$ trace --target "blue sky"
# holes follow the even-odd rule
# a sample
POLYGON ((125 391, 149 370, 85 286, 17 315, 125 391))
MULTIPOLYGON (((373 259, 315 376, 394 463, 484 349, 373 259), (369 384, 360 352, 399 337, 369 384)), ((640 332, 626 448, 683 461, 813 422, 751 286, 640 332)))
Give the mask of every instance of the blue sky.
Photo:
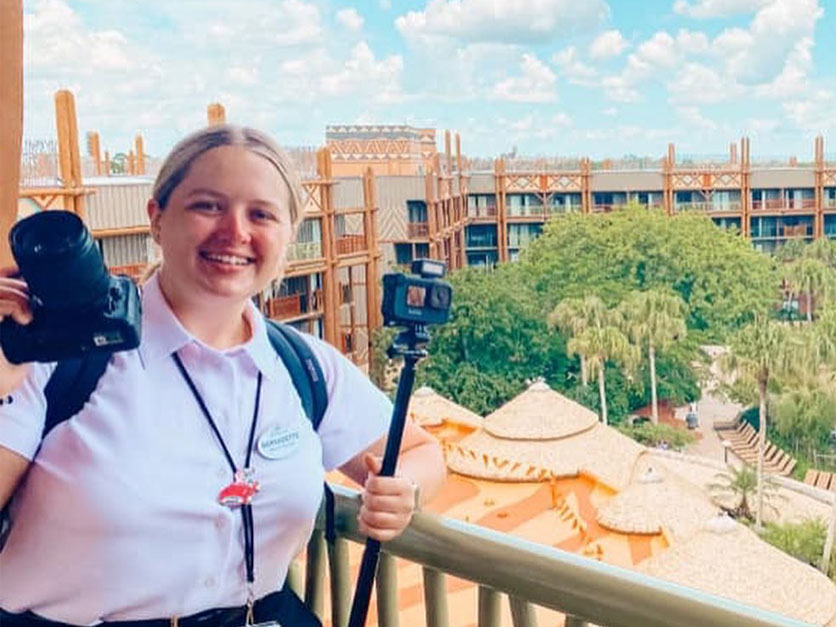
POLYGON ((80 131, 99 130, 104 149, 126 151, 135 133, 142 132, 148 153, 162 155, 181 135, 204 124, 206 104, 217 101, 225 104, 228 120, 265 128, 286 145, 322 145, 325 124, 350 123, 410 124, 460 132, 465 154, 491 157, 516 147, 522 154, 618 157, 627 154, 661 156, 672 141, 680 154, 722 154, 743 135, 750 137, 753 155, 812 157, 814 136, 824 134, 827 152, 836 155, 836 0, 820 0, 468 0, 24 0, 25 137, 39 139, 54 137, 53 92, 62 87, 75 91, 80 131))

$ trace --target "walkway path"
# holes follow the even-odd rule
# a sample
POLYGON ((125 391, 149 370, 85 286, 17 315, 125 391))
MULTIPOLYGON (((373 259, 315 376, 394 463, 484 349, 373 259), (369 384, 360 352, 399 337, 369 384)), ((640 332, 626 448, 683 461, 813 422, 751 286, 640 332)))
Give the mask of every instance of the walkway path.
MULTIPOLYGON (((702 348, 712 357, 712 363, 709 369, 709 378, 702 386, 702 396, 697 405, 697 411, 699 419, 699 431, 703 437, 693 444, 686 448, 686 452, 724 462, 725 450, 721 440, 714 429, 714 422, 724 422, 734 419, 742 409, 742 405, 727 400, 717 390, 719 380, 723 377, 718 364, 719 357, 726 351, 722 347, 712 346, 706 346, 702 348)), ((688 406, 677 408, 675 414, 676 418, 684 422, 688 406)), ((729 456, 729 462, 736 463, 740 460, 730 451, 729 456)))

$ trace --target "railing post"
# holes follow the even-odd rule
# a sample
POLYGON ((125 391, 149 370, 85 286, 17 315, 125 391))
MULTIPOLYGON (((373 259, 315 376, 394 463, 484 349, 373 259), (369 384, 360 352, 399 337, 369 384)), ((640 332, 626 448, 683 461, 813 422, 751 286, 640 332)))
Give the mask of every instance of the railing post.
POLYGON ((500 594, 495 590, 486 586, 479 586, 478 593, 478 602, 479 606, 478 617, 478 627, 500 627, 501 618, 500 613, 500 594))
POLYGON ((397 567, 395 557, 383 551, 380 555, 380 559, 376 576, 376 589, 378 620, 379 627, 398 627, 399 606, 398 599, 397 567))
POLYGON ((513 623, 514 627, 537 627, 537 623, 534 606, 523 599, 512 596, 509 599, 513 623))
POLYGON ((321 619, 323 618, 324 604, 325 554, 325 541, 323 532, 315 530, 307 546, 306 565, 305 600, 306 605, 321 619))
POLYGON ((446 594, 446 579, 444 574, 436 570, 424 566, 423 571, 426 623, 427 627, 448 627, 448 614, 446 594))
POLYGON ((300 571, 300 565, 298 561, 294 560, 289 567, 286 579, 289 586, 299 597, 303 596, 304 592, 304 584, 302 579, 302 575, 300 571))
POLYGON ((329 563, 332 623, 333 627, 344 627, 348 622, 351 600, 351 587, 349 567, 348 540, 338 537, 332 543, 328 541, 327 546, 329 563))

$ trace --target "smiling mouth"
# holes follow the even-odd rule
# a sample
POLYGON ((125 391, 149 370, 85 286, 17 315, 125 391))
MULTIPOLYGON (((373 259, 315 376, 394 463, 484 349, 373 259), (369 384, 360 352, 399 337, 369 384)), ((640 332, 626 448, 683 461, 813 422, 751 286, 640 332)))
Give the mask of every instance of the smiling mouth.
POLYGON ((228 265, 241 266, 252 265, 256 259, 248 257, 235 255, 213 253, 201 251, 199 254, 201 258, 214 263, 220 263, 228 265))

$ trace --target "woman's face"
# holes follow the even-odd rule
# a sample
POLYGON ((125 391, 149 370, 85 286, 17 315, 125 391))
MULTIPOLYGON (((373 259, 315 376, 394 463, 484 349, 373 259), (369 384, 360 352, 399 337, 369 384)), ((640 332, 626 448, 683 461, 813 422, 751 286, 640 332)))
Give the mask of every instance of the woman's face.
POLYGON ((277 169, 267 159, 240 146, 223 146, 206 151, 193 162, 186 177, 173 191, 165 209, 160 209, 154 200, 149 202, 148 210, 154 238, 162 248, 164 263, 162 270, 167 288, 175 291, 169 298, 202 302, 243 301, 261 290, 278 275, 292 237, 289 190, 277 169))

